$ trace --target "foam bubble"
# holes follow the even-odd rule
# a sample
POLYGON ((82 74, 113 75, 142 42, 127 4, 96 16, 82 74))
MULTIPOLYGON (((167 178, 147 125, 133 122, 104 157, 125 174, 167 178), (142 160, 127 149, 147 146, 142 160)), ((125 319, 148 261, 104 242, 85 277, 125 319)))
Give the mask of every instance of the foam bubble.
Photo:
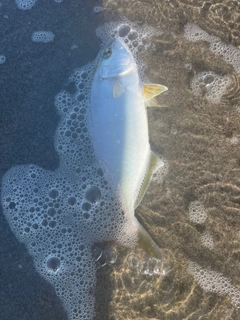
POLYGON ((230 140, 230 143, 233 145, 235 145, 239 143, 239 138, 237 136, 233 136, 230 140))
POLYGON ((93 204, 98 202, 99 200, 100 202, 101 197, 101 193, 100 189, 94 186, 92 186, 88 188, 85 193, 85 198, 88 202, 93 204))
POLYGON ((202 245, 207 248, 211 250, 214 248, 214 243, 213 238, 210 234, 209 232, 205 231, 204 231, 201 236, 200 238, 201 240, 202 245))
POLYGON ((51 42, 53 41, 55 36, 54 35, 51 31, 35 31, 37 32, 33 32, 32 37, 32 41, 35 42, 39 42, 46 43, 51 42))
POLYGON ((116 262, 117 258, 117 253, 116 249, 112 246, 108 246, 104 249, 103 254, 103 255, 105 259, 107 264, 114 264, 116 262))
POLYGON ((203 224, 207 218, 207 214, 205 211, 205 209, 202 203, 198 201, 192 201, 194 202, 190 202, 189 207, 189 215, 190 221, 191 221, 197 224, 203 224))
POLYGON ((103 11, 104 10, 106 10, 102 7, 100 6, 97 6, 93 7, 93 12, 95 13, 99 13, 103 11))
POLYGON ((192 65, 188 63, 187 63, 184 65, 185 69, 186 69, 190 71, 192 70, 192 65))
POLYGON ((219 38, 215 37, 210 36, 206 31, 205 31, 200 28, 196 25, 195 24, 187 23, 184 28, 184 35, 187 40, 194 42, 201 41, 205 41, 210 42, 211 40, 215 40, 219 38))
POLYGON ((55 257, 50 257, 47 261, 47 267, 50 271, 55 272, 59 271, 61 264, 59 258, 55 257))
POLYGON ((16 3, 18 8, 24 10, 28 10, 32 8, 35 4, 38 1, 36 0, 15 0, 16 3))
POLYGON ((102 248, 100 246, 96 245, 95 244, 92 250, 92 255, 96 262, 97 262, 97 266, 98 268, 102 267, 106 265, 110 265, 115 263, 117 259, 117 253, 115 247, 111 245, 112 246, 108 245, 106 247, 102 248))
POLYGON ((152 180, 153 181, 160 183, 162 182, 164 178, 167 174, 168 170, 168 163, 166 159, 158 155, 160 161, 159 161, 158 165, 155 169, 153 173, 152 180))
POLYGON ((231 298, 232 304, 239 308, 240 306, 240 291, 238 290, 232 285, 231 284, 230 280, 225 277, 220 273, 213 271, 209 269, 204 269, 200 267, 197 263, 193 262, 190 261, 188 267, 188 271, 194 278, 203 290, 206 292, 216 293, 220 295, 224 295, 228 294, 231 298))
POLYGON ((6 59, 7 58, 3 55, 0 55, 0 65, 5 63, 6 59))
POLYGON ((196 96, 204 96, 209 102, 214 103, 218 103, 220 102, 223 95, 227 92, 227 88, 231 85, 232 81, 230 77, 228 76, 222 76, 210 71, 204 71, 194 76, 191 82, 191 88, 196 96))
POLYGON ((209 43, 210 44, 209 48, 214 54, 222 56, 223 60, 227 63, 232 65, 236 72, 240 75, 240 50, 237 48, 231 45, 227 45, 222 42, 219 37, 209 35, 209 34, 200 28, 196 25, 195 24, 187 23, 184 28, 184 35, 187 40, 195 42, 198 41, 205 41, 209 43))
POLYGON ((157 276, 162 275, 163 270, 162 269, 162 261, 154 258, 146 258, 144 259, 135 254, 129 254, 127 258, 127 265, 128 265, 130 269, 134 269, 137 273, 144 275, 153 276, 157 276))

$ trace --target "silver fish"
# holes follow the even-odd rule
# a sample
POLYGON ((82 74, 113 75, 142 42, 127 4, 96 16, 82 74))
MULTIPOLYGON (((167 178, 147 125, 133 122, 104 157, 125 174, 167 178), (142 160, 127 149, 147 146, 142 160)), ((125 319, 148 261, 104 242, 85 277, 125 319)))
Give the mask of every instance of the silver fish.
POLYGON ((149 142, 148 123, 145 102, 157 95, 167 90, 167 87, 156 84, 152 84, 142 85, 139 75, 138 69, 133 56, 126 46, 120 39, 115 39, 112 44, 100 52, 100 60, 93 79, 91 91, 91 107, 92 129, 93 142, 97 157, 105 172, 110 184, 122 206, 123 210, 129 221, 128 229, 133 231, 137 240, 147 253, 158 258, 161 256, 159 248, 135 217, 134 210, 140 203, 148 186, 153 172, 159 161, 158 157, 151 151, 149 142))

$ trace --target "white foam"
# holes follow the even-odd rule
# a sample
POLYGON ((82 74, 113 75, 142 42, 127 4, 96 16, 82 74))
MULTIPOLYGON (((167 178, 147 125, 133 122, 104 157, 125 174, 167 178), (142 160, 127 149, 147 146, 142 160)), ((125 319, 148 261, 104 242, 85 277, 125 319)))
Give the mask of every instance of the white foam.
POLYGON ((236 136, 232 136, 234 137, 230 138, 230 143, 233 145, 237 145, 239 142, 239 138, 236 136))
POLYGON ((222 76, 210 71, 205 71, 200 73, 199 73, 194 76, 191 82, 191 88, 196 96, 203 96, 210 102, 215 104, 220 102, 223 95, 227 92, 227 88, 231 85, 232 81, 230 77, 228 76, 222 76))
POLYGON ((0 65, 5 63, 6 61, 6 57, 4 55, 0 55, 0 65))
POLYGON ((205 231, 201 234, 201 237, 200 237, 202 245, 207 248, 211 250, 214 248, 214 243, 213 238, 209 232, 205 231))
POLYGON ((36 0, 15 0, 16 3, 18 8, 24 10, 28 10, 32 8, 35 4, 38 1, 36 0))
POLYGON ((190 261, 188 267, 188 272, 193 276, 196 281, 205 292, 207 292, 216 293, 220 295, 224 295, 228 294, 231 298, 232 304, 239 308, 240 306, 240 291, 235 288, 231 283, 230 280, 225 277, 220 273, 209 269, 204 269, 200 267, 197 263, 193 262, 190 261))
POLYGON ((53 41, 55 36, 54 35, 51 31, 35 31, 37 32, 33 32, 32 37, 32 41, 35 42, 39 42, 46 43, 51 42, 53 41))
POLYGON ((203 224, 207 218, 207 214, 205 211, 205 209, 202 203, 198 201, 191 201, 189 205, 189 217, 190 221, 191 221, 197 224, 203 224))
POLYGON ((93 7, 93 12, 95 13, 99 13, 105 10, 105 8, 100 6, 97 6, 93 7))
POLYGON ((209 43, 210 45, 209 47, 212 52, 217 55, 220 55, 226 63, 228 63, 232 65, 236 72, 240 75, 240 50, 232 45, 227 45, 222 42, 219 37, 209 35, 208 33, 200 28, 196 25, 195 24, 187 23, 184 28, 184 35, 186 39, 193 42, 200 41, 205 41, 209 43))
POLYGON ((164 179, 168 172, 168 168, 169 168, 167 160, 159 155, 157 155, 160 161, 159 162, 153 173, 152 177, 152 181, 159 182, 157 183, 162 183, 163 179, 164 179))

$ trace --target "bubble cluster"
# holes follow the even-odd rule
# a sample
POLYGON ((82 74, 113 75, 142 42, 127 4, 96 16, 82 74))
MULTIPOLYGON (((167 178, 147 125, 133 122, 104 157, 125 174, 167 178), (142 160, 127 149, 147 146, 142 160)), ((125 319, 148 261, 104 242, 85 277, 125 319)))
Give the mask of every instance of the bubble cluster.
POLYGON ((196 281, 205 292, 207 292, 216 293, 220 295, 224 295, 228 294, 231 298, 232 304, 239 308, 240 306, 240 291, 239 291, 232 285, 231 284, 230 280, 223 276, 222 274, 215 271, 211 271, 210 269, 204 269, 200 267, 197 263, 190 261, 188 267, 188 272, 193 276, 196 281))
POLYGON ((102 7, 100 6, 97 6, 93 7, 93 12, 95 13, 99 13, 103 11, 104 10, 106 10, 102 7))
POLYGON ((17 166, 8 171, 3 180, 2 202, 7 220, 19 240, 25 243, 29 251, 33 255, 37 271, 51 282, 69 314, 69 319, 92 319, 94 307, 94 296, 89 294, 89 286, 94 288, 96 265, 92 256, 92 246, 97 242, 115 240, 127 244, 128 241, 124 231, 126 220, 118 203, 114 197, 95 158, 93 149, 91 145, 89 121, 89 96, 91 81, 91 73, 95 66, 95 62, 76 71, 69 81, 74 81, 76 88, 75 96, 63 91, 56 98, 56 107, 61 115, 61 119, 55 137, 55 145, 60 157, 60 167, 52 172, 44 170, 34 165, 26 166, 17 166))
POLYGON ((198 201, 191 201, 189 205, 189 217, 190 221, 191 221, 197 224, 203 224, 207 218, 207 214, 204 207, 202 203, 198 201))
POLYGON ((204 231, 201 236, 200 239, 203 246, 211 250, 215 247, 214 246, 213 238, 210 234, 209 232, 205 231, 204 231))
POLYGON ((4 55, 0 55, 0 64, 4 64, 6 60, 6 57, 4 55))
POLYGON ((35 31, 37 32, 33 32, 32 37, 32 41, 35 42, 39 42, 46 43, 51 42, 53 41, 55 36, 54 35, 51 31, 35 31))
POLYGON ((209 102, 214 103, 218 103, 220 102, 223 95, 227 92, 227 88, 231 85, 232 81, 230 77, 228 76, 222 76, 210 71, 204 71, 194 76, 191 82, 191 88, 196 96, 204 96, 209 102))
POLYGON ((152 181, 154 181, 160 183, 162 182, 164 178, 167 174, 168 170, 168 164, 167 160, 160 156, 158 156, 159 158, 159 162, 154 171, 152 177, 152 181))
POLYGON ((137 273, 144 275, 151 276, 161 275, 165 272, 162 269, 162 261, 154 258, 148 258, 144 259, 139 257, 135 254, 129 254, 127 258, 127 265, 128 265, 130 269, 134 269, 137 273))
MULTIPOLYGON (((75 88, 74 92, 62 91, 55 97, 55 105, 60 116, 60 121, 54 137, 54 146, 59 155, 60 163, 59 168, 54 171, 48 171, 34 165, 15 166, 7 172, 3 178, 1 199, 5 216, 12 230, 18 239, 25 244, 29 252, 33 256, 35 265, 38 272, 53 285, 58 296, 62 301, 70 320, 89 320, 93 318, 94 312, 94 289, 96 282, 96 270, 103 261, 110 264, 116 261, 116 252, 108 247, 98 249, 97 243, 103 243, 115 241, 126 246, 133 246, 136 242, 136 228, 131 222, 129 217, 125 215, 116 195, 111 189, 105 177, 104 172, 96 158, 91 137, 90 100, 91 84, 96 66, 96 60, 75 71, 67 83, 75 88)), ((140 37, 146 34, 139 27, 136 32, 130 25, 123 24, 117 25, 110 24, 98 29, 98 33, 105 38, 110 31, 109 39, 126 29, 126 35, 130 49, 136 53, 145 40, 140 37)), ((46 32, 37 32, 33 41, 41 41, 45 42, 53 40, 53 34, 46 32)))
POLYGON ((95 245, 92 249, 92 255, 96 262, 97 262, 97 266, 98 268, 102 267, 106 265, 110 265, 115 263, 117 259, 117 255, 116 248, 111 245, 107 245, 103 248, 97 245, 95 245))
POLYGON ((212 40, 218 40, 220 39, 214 36, 210 36, 207 32, 203 30, 195 24, 187 23, 184 28, 184 35, 187 40, 194 42, 201 41, 205 41, 209 42, 212 40))
POLYGON ((214 54, 222 56, 225 62, 232 65, 236 72, 240 75, 240 53, 239 49, 231 45, 227 45, 222 42, 219 37, 209 35, 209 34, 200 28, 196 25, 195 24, 187 23, 184 28, 184 35, 186 39, 193 42, 200 41, 205 41, 209 43, 210 45, 210 49, 214 54))
POLYGON ((16 3, 18 8, 24 10, 28 10, 32 8, 35 4, 38 1, 36 0, 15 0, 16 3))
POLYGON ((239 142, 239 138, 236 136, 232 136, 234 137, 230 138, 230 143, 233 145, 237 145, 239 142))

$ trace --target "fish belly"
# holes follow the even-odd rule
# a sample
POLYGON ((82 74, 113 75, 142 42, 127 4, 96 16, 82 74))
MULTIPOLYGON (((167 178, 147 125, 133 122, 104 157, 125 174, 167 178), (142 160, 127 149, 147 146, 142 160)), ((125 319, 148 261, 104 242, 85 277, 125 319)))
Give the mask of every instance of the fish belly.
POLYGON ((92 113, 93 135, 93 141, 96 153, 110 180, 111 186, 118 191, 122 199, 123 204, 132 209, 146 172, 150 154, 150 149, 148 137, 148 127, 146 110, 144 104, 144 98, 140 91, 139 85, 126 87, 123 93, 115 99, 113 95, 114 79, 108 80, 95 80, 92 87, 91 103, 92 113))

